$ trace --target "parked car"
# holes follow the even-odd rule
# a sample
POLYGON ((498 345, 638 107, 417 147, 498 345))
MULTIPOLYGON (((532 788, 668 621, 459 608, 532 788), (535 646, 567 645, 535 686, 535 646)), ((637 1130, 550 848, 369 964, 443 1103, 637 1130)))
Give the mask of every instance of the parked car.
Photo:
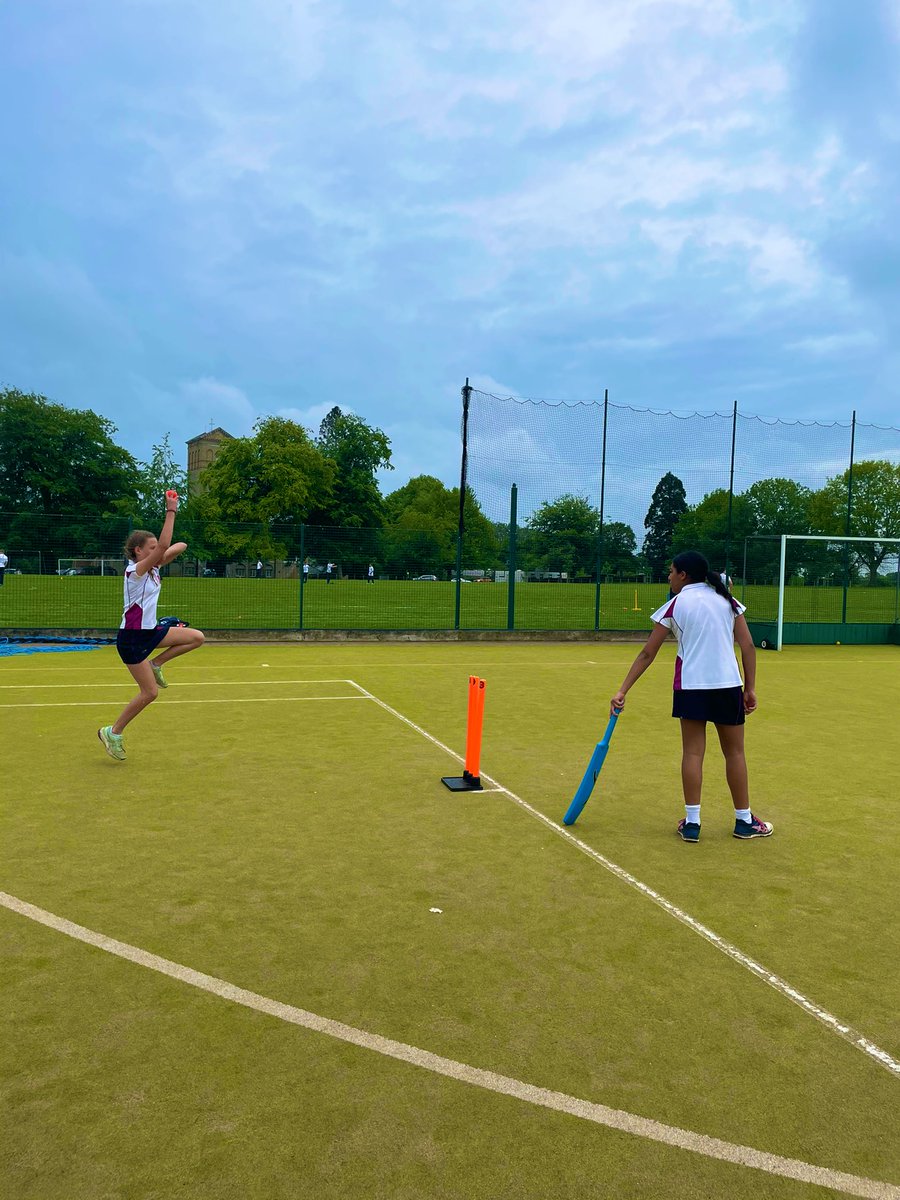
POLYGON ((205 567, 202 572, 202 577, 216 577, 216 572, 213 568, 209 567, 205 567))
POLYGON ((437 581, 437 576, 431 574, 427 574, 416 577, 415 581, 437 581))

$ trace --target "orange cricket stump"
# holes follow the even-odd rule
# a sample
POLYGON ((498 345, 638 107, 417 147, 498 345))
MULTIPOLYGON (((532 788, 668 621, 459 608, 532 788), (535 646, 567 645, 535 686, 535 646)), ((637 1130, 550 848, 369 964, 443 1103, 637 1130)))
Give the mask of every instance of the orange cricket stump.
POLYGON ((486 681, 476 676, 469 676, 469 683, 467 729, 465 762, 463 775, 458 777, 442 777, 442 783, 452 791, 466 791, 483 790, 480 778, 480 758, 486 681))

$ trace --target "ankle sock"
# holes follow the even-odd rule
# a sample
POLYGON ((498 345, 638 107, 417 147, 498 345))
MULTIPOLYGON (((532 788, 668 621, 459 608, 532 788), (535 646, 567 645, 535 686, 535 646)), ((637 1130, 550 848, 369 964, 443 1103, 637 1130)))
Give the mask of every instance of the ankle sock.
POLYGON ((735 819, 746 823, 750 823, 752 818, 751 810, 748 808, 739 810, 735 808, 735 819))
POLYGON ((686 822, 690 824, 700 824, 700 805, 685 805, 686 817, 686 822))

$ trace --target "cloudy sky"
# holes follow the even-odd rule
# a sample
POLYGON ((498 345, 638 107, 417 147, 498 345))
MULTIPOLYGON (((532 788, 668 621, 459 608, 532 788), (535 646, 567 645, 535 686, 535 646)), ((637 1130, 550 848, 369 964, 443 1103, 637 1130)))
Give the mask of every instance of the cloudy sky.
POLYGON ((458 479, 459 388, 465 379, 501 395, 586 400, 609 394, 619 404, 682 412, 729 411, 827 421, 849 418, 900 426, 900 0, 264 0, 4 0, 0 15, 0 382, 110 416, 123 443, 141 458, 167 430, 178 444, 214 424, 243 435, 260 415, 280 412, 314 428, 332 404, 356 412, 391 435, 397 469, 385 482, 389 489, 421 471, 458 479))

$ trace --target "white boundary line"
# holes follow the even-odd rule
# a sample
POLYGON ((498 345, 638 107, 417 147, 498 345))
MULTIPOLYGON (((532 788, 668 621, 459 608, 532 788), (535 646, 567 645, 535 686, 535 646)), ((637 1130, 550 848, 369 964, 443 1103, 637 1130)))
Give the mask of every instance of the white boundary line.
MULTIPOLYGON (((207 680, 201 681, 179 680, 177 687, 213 687, 238 686, 242 687, 301 684, 317 685, 338 684, 346 684, 346 679, 276 679, 269 678, 257 681, 244 680, 232 681, 207 680)), ((132 680, 124 678, 117 683, 29 684, 0 684, 0 690, 33 690, 91 688, 126 688, 133 687, 132 680)))
MULTIPOLYGON (((642 894, 772 988, 789 999, 832 1031, 864 1053, 895 1076, 900 1079, 900 1062, 863 1035, 802 994, 796 989, 637 878, 553 821, 483 771, 480 778, 491 784, 558 836, 569 842, 621 880, 642 894)), ((462 764, 464 759, 421 727, 352 680, 347 681, 375 703, 462 764)))
MULTIPOLYGON (((312 701, 357 701, 369 699, 363 696, 343 696, 323 695, 325 696, 271 697, 260 697, 184 700, 167 699, 164 707, 175 705, 272 703, 312 701)), ((32 703, 0 704, 0 709, 29 709, 37 707, 88 707, 105 706, 111 702, 107 699, 79 702, 38 702, 32 703)))
POLYGON ((236 1004, 451 1079, 636 1136, 715 1159, 869 1200, 900 1200, 900 1187, 769 1153, 663 1123, 475 1067, 313 1013, 242 988, 89 929, 0 891, 0 906, 86 944, 236 1004))

